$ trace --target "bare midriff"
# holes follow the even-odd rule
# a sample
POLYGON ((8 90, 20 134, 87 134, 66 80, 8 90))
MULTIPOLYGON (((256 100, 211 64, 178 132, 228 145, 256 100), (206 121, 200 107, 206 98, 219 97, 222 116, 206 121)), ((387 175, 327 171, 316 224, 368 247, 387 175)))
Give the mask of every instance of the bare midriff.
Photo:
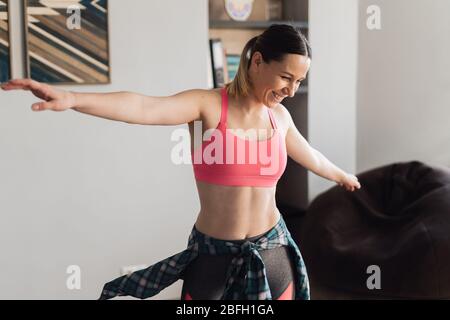
POLYGON ((199 195, 201 208, 195 224, 197 230, 207 235, 218 239, 229 240, 240 240, 259 235, 264 233, 274 227, 279 220, 280 213, 276 206, 275 197, 276 187, 229 186, 210 184, 205 182, 197 181, 196 182, 199 195))

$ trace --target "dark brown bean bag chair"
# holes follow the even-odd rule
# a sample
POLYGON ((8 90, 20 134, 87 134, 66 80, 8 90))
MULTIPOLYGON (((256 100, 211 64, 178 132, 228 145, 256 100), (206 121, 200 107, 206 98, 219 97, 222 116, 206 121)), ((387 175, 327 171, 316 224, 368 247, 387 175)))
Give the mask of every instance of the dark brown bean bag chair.
POLYGON ((301 230, 296 239, 303 255, 310 278, 312 299, 331 298, 347 298, 404 299, 413 298, 436 299, 450 299, 450 169, 443 167, 432 167, 420 162, 414 161, 405 163, 398 163, 374 169, 357 175, 362 188, 352 193, 338 186, 332 188, 316 197, 307 210, 301 225, 301 230), (380 267, 381 289, 368 289, 367 280, 374 272, 368 273, 366 268, 372 264, 380 267))

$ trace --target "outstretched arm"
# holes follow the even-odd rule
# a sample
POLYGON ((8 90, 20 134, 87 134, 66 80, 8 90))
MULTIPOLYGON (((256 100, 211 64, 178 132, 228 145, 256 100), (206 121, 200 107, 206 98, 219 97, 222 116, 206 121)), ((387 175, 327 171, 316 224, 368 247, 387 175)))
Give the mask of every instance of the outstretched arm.
POLYGON ((199 89, 183 91, 172 96, 162 97, 153 97, 131 92, 91 93, 82 93, 62 90, 50 85, 30 79, 15 79, 2 84, 1 87, 4 90, 19 90, 19 89, 31 91, 35 96, 43 100, 32 105, 32 110, 37 111, 51 110, 54 111, 62 111, 70 109, 83 113, 107 119, 124 122, 131 124, 166 125, 176 125, 190 122, 199 119, 208 91, 199 89))
POLYGON ((287 153, 293 160, 314 173, 322 177, 335 182, 341 186, 345 187, 349 191, 354 191, 355 187, 359 189, 361 187, 356 176, 345 172, 332 163, 321 153, 317 150, 313 148, 301 134, 298 130, 288 110, 283 105, 282 109, 286 119, 288 119, 289 126, 286 137, 286 141, 287 153))

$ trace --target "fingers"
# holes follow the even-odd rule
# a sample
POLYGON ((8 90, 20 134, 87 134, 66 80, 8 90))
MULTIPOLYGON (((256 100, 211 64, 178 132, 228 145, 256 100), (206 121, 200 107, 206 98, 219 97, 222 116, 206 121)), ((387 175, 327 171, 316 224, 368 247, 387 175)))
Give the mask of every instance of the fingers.
POLYGON ((34 80, 27 78, 25 79, 14 79, 9 81, 2 84, 1 83, 1 88, 6 91, 11 90, 21 89, 25 90, 29 90, 38 88, 40 85, 40 83, 34 80))
POLYGON ((352 192, 356 190, 361 188, 360 184, 358 183, 354 184, 345 184, 345 187, 347 191, 351 191, 352 192))
POLYGON ((1 88, 4 90, 9 90, 13 88, 17 85, 17 80, 11 80, 6 82, 5 82, 1 84, 1 88))
POLYGON ((35 111, 52 110, 56 107, 56 104, 53 102, 37 102, 39 103, 34 103, 32 106, 32 110, 35 111))
POLYGON ((361 187, 360 183, 359 183, 358 179, 355 175, 351 175, 353 179, 353 180, 350 186, 352 187, 352 191, 354 191, 355 188, 358 189, 362 188, 361 187))
POLYGON ((358 189, 362 188, 361 187, 361 184, 359 182, 357 177, 355 175, 355 181, 356 179, 355 183, 355 187, 358 189))
POLYGON ((44 107, 44 103, 40 102, 38 103, 34 103, 32 106, 32 110, 35 111, 40 111, 45 110, 44 107))
POLYGON ((361 187, 359 183, 355 184, 357 185, 350 185, 348 189, 346 190, 351 191, 352 191, 352 192, 356 190, 356 189, 360 189, 361 187))
POLYGON ((351 174, 347 174, 347 179, 346 179, 342 182, 338 182, 339 186, 344 187, 345 187, 346 191, 348 191, 352 192, 356 190, 361 188, 361 186, 356 176, 351 174))

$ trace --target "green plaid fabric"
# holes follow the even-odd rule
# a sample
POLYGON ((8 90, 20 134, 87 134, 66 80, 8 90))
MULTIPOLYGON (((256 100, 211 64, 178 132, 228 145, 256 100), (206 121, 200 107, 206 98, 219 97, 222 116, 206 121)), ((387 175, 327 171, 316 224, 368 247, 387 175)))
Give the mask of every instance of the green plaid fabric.
POLYGON ((183 273, 188 264, 200 254, 216 255, 225 254, 235 254, 228 269, 225 288, 221 300, 271 300, 272 298, 266 274, 266 270, 259 251, 271 249, 282 246, 289 246, 291 254, 294 259, 297 273, 295 285, 295 300, 310 300, 310 294, 309 283, 305 265, 299 249, 291 236, 281 215, 280 220, 270 231, 254 242, 247 241, 240 244, 214 238, 199 232, 194 226, 189 237, 187 249, 161 261, 145 269, 118 278, 105 284, 99 300, 109 299, 114 297, 127 295, 143 299, 153 296, 176 281, 182 279, 183 273))

